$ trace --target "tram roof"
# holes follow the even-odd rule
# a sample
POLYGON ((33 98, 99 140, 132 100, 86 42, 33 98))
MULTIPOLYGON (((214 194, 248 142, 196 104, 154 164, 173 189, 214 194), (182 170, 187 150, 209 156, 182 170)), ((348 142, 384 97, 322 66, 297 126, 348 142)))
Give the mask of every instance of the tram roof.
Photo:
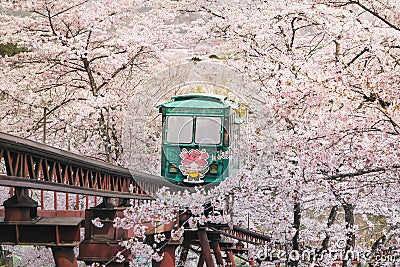
POLYGON ((225 103, 226 98, 228 97, 216 95, 202 94, 188 94, 184 95, 171 96, 171 101, 158 105, 158 107, 173 108, 178 108, 176 107, 185 108, 227 108, 230 106, 225 103))

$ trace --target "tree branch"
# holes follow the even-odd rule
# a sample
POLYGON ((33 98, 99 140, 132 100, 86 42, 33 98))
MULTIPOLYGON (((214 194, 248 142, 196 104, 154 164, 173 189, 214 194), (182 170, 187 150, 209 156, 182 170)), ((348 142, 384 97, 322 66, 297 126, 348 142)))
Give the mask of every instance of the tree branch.
POLYGON ((369 13, 376 17, 383 22, 392 28, 398 31, 400 31, 400 28, 397 26, 393 24, 383 17, 376 12, 370 9, 362 4, 358 1, 350 1, 350 3, 358 5, 360 7, 369 13))
POLYGON ((353 63, 361 56, 365 53, 369 51, 369 49, 370 48, 366 47, 358 54, 348 63, 347 63, 345 68, 349 67, 352 63, 353 63))
MULTIPOLYGON (((134 57, 129 60, 128 64, 123 64, 120 68, 116 69, 112 75, 111 74, 111 79, 117 76, 122 70, 126 69, 129 65, 133 64, 133 63, 140 54, 144 51, 144 47, 142 46, 137 53, 136 53, 134 57)), ((98 86, 97 90, 99 90, 105 86, 109 83, 109 81, 105 81, 99 86, 98 86)))
POLYGON ((354 177, 361 176, 366 174, 370 174, 374 173, 391 171, 400 169, 400 165, 394 164, 396 165, 382 167, 378 167, 370 169, 356 171, 356 172, 345 173, 334 175, 328 176, 327 175, 326 180, 331 181, 335 181, 333 180, 339 181, 344 178, 354 177))
POLYGON ((93 96, 98 96, 98 88, 96 84, 95 80, 93 76, 92 70, 91 70, 89 62, 87 58, 82 58, 83 64, 84 62, 84 67, 88 75, 89 81, 90 86, 92 91, 93 96))
POLYGON ((51 16, 53 17, 57 16, 70 10, 74 8, 82 5, 88 2, 89 2, 89 0, 85 0, 70 7, 60 11, 57 13, 56 13, 53 15, 51 16))
POLYGON ((202 9, 206 11, 212 15, 220 18, 225 19, 225 17, 221 15, 217 14, 210 9, 203 6, 199 9, 202 9))

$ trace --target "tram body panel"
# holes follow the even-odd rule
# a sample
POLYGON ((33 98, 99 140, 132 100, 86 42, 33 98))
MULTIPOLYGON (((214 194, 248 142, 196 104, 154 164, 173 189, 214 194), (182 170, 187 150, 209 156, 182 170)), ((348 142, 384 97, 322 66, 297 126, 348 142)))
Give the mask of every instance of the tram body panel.
POLYGON ((230 139, 234 140, 233 134, 239 132, 235 130, 234 119, 234 113, 229 105, 226 104, 220 97, 205 95, 183 95, 173 97, 171 101, 158 106, 159 111, 162 115, 163 131, 161 154, 161 175, 173 182, 180 183, 191 186, 202 184, 223 181, 230 173, 230 169, 233 165, 230 161, 235 162, 238 160, 232 160, 232 149, 230 146, 230 139))

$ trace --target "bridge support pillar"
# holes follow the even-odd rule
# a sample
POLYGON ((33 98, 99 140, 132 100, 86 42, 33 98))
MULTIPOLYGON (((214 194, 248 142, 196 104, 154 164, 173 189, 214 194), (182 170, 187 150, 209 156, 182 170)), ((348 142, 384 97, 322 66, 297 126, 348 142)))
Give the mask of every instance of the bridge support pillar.
POLYGON ((233 267, 237 267, 236 266, 233 253, 230 249, 229 251, 225 252, 227 253, 227 260, 228 264, 230 264, 229 266, 233 267))
POLYGON ((164 256, 162 260, 163 261, 157 262, 153 260, 152 263, 152 267, 175 267, 175 251, 177 246, 176 245, 166 244, 168 245, 164 246, 160 252, 160 253, 164 253, 164 256))
POLYGON ((178 264, 178 267, 184 267, 186 262, 190 247, 190 242, 185 240, 184 241, 182 247, 178 264))
POLYGON ((199 259, 197 267, 204 267, 204 262, 205 262, 203 253, 201 253, 199 257, 199 259))
POLYGON ((95 207, 93 208, 97 209, 114 210, 115 208, 115 206, 112 202, 111 204, 111 199, 108 197, 103 197, 103 201, 98 205, 95 207))
POLYGON ((111 203, 109 198, 103 198, 103 202, 96 206, 85 210, 85 237, 79 246, 79 251, 78 260, 83 261, 89 265, 94 262, 103 263, 107 263, 107 267, 119 267, 128 266, 128 262, 131 257, 129 250, 125 250, 123 246, 119 245, 120 240, 126 240, 133 236, 132 230, 126 230, 119 228, 115 228, 113 225, 113 220, 117 217, 123 217, 124 208, 117 208, 111 203), (122 262, 116 262, 115 255, 122 251, 126 261, 122 262), (102 227, 97 227, 92 223, 92 219, 100 218, 103 225, 102 227))
MULTIPOLYGON (((205 228, 199 228, 197 233, 200 243, 201 249, 202 249, 200 258, 203 257, 207 267, 215 267, 214 262, 212 256, 210 247, 209 242, 205 228)), ((200 259, 199 262, 200 264, 200 259)))
POLYGON ((3 205, 5 208, 5 221, 29 221, 37 217, 37 211, 38 203, 28 196, 28 188, 16 187, 14 196, 4 201, 3 205))
POLYGON ((250 259, 249 264, 251 266, 255 266, 255 260, 254 259, 250 259))
POLYGON ((56 266, 57 267, 78 267, 77 260, 73 250, 75 248, 73 247, 52 247, 52 252, 56 266))
POLYGON ((122 207, 131 207, 132 205, 130 203, 130 199, 119 199, 118 201, 119 205, 117 206, 122 207))
POLYGON ((212 246, 217 263, 218 266, 224 266, 224 263, 223 258, 221 253, 221 249, 219 245, 219 242, 217 240, 213 240, 215 241, 212 241, 212 246))

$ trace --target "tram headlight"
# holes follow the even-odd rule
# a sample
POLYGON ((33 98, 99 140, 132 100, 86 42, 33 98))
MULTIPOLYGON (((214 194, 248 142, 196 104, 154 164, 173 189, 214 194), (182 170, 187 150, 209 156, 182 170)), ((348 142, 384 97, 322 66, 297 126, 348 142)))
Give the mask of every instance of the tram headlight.
POLYGON ((169 172, 172 173, 176 173, 178 170, 177 166, 173 164, 170 164, 169 167, 169 172))
POLYGON ((219 173, 218 172, 218 165, 216 164, 211 164, 210 167, 210 173, 215 174, 219 173))

